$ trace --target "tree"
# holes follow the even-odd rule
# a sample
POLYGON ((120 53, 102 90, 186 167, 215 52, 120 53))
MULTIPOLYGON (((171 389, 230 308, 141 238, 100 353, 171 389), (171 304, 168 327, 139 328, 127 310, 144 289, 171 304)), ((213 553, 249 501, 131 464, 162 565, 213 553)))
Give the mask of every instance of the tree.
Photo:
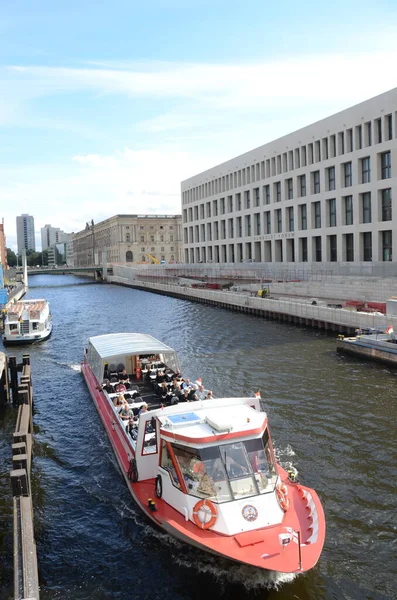
POLYGON ((7 254, 7 263, 9 267, 13 267, 17 265, 17 257, 14 251, 10 248, 6 248, 7 254))

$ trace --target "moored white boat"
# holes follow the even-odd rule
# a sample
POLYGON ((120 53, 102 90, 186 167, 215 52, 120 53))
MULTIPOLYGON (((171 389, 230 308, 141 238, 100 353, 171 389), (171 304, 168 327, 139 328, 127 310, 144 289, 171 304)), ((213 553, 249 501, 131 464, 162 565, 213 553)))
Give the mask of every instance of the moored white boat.
POLYGON ((6 305, 4 320, 3 342, 6 344, 24 344, 43 341, 51 335, 52 329, 52 321, 49 304, 45 299, 33 299, 31 300, 22 300, 6 305))
POLYGON ((325 539, 325 516, 318 496, 315 491, 299 483, 294 475, 286 472, 276 461, 270 435, 267 416, 261 409, 259 398, 219 398, 164 405, 156 395, 149 379, 142 379, 142 371, 149 372, 148 366, 156 364, 162 375, 172 378, 180 370, 178 356, 174 350, 148 335, 131 333, 103 335, 90 338, 82 366, 82 372, 102 420, 130 493, 143 511, 154 523, 173 536, 200 549, 244 564, 282 573, 304 572, 313 567, 319 559, 325 539), (114 401, 119 392, 113 392, 124 368, 129 374, 129 388, 125 393, 131 410, 135 412, 146 400, 149 410, 140 413, 138 422, 122 420, 114 401))
POLYGON ((339 335, 337 339, 337 351, 341 353, 350 354, 380 362, 393 366, 397 366, 397 339, 394 334, 392 327, 388 327, 385 331, 375 329, 371 330, 357 330, 356 336, 349 336, 339 335))

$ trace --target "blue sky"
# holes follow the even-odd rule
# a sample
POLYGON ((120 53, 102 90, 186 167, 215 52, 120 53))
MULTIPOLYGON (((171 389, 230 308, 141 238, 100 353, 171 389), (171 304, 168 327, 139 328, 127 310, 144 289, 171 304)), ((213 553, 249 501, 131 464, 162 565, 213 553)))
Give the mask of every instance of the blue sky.
POLYGON ((180 213, 180 181, 214 165, 370 97, 397 86, 397 1, 336 1, 327 5, 317 2, 215 1, 149 0, 142 2, 113 0, 50 2, 46 0, 2 0, 0 15, 0 218, 4 217, 8 246, 15 247, 15 217, 25 212, 34 215, 38 240, 40 228, 47 222, 68 232, 81 230, 89 219, 98 221, 117 213, 180 213))

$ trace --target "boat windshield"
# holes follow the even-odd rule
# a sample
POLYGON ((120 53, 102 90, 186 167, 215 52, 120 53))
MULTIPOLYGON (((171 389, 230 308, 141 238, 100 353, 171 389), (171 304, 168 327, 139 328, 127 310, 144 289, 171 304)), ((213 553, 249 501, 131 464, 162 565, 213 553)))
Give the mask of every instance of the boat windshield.
POLYGON ((173 443, 174 454, 184 479, 187 491, 190 495, 210 499, 215 502, 220 503, 257 495, 273 491, 276 483, 277 475, 273 452, 270 444, 268 431, 265 430, 263 437, 246 441, 198 449, 183 446, 173 443))

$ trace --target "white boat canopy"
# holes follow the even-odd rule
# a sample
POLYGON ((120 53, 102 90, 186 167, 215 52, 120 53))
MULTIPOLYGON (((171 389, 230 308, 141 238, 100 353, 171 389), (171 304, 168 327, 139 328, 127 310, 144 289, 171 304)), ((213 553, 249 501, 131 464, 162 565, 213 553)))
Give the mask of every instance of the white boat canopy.
POLYGON ((179 361, 176 352, 170 347, 158 340, 148 334, 136 333, 120 333, 116 334, 109 334, 92 337, 89 340, 89 344, 87 354, 87 360, 98 381, 102 381, 105 363, 121 363, 125 364, 128 363, 128 357, 135 356, 140 356, 159 355, 162 362, 176 372, 180 371, 179 361))

